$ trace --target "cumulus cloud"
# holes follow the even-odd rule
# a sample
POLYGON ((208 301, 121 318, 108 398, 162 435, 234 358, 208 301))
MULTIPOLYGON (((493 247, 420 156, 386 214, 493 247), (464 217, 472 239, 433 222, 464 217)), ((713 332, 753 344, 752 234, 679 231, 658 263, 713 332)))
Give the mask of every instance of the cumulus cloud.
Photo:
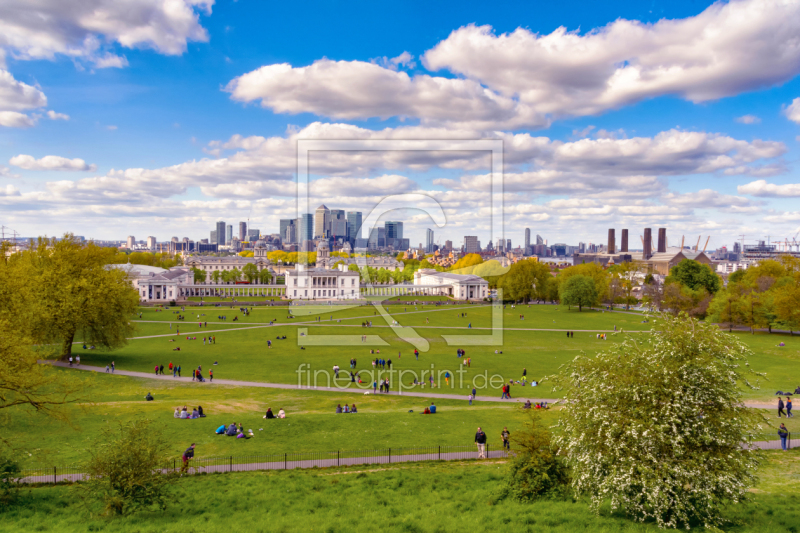
POLYGON ((749 125, 761 123, 761 119, 757 116, 748 114, 740 117, 736 117, 736 122, 749 125))
POLYGON ((737 191, 741 194, 746 194, 758 197, 800 197, 800 183, 788 184, 779 184, 769 183, 764 179, 751 182, 747 184, 738 186, 737 191))
POLYGON ((66 171, 92 171, 96 170, 96 165, 89 165, 82 159, 77 158, 71 159, 59 156, 48 155, 37 160, 33 156, 22 154, 10 158, 9 162, 10 164, 26 170, 66 171))
POLYGON ((742 0, 714 4, 696 16, 648 24, 622 19, 582 35, 560 27, 548 35, 538 35, 522 27, 509 34, 495 35, 489 26, 465 26, 456 31, 422 56, 423 64, 430 70, 446 69, 482 83, 506 96, 516 95, 520 102, 532 106, 537 112, 558 115, 579 115, 594 114, 649 98, 670 94, 696 102, 712 100, 788 81, 800 71, 800 46, 795 46, 800 32, 800 3, 775 0, 742 0))
POLYGON ((36 122, 35 117, 31 117, 22 113, 10 111, 0 111, 0 126, 18 128, 25 128, 34 126, 36 122))
POLYGON ((8 197, 15 196, 19 196, 20 192, 17 188, 9 184, 4 187, 5 188, 0 188, 0 196, 4 196, 8 197))
POLYGON ((56 112, 52 110, 48 110, 47 113, 48 118, 52 120, 63 120, 67 121, 70 119, 69 115, 61 113, 56 112))
POLYGON ((704 189, 699 191, 682 194, 670 193, 663 196, 661 200, 670 205, 681 207, 710 208, 748 207, 754 204, 752 201, 744 197, 722 194, 711 189, 704 189))
POLYGON ((36 87, 26 84, 15 79, 10 72, 0 69, 0 126, 19 128, 32 127, 36 122, 36 116, 29 116, 24 112, 47 106, 47 99, 44 93, 36 87))
POLYGON ((794 99, 790 105, 785 109, 785 113, 788 119, 796 123, 800 124, 800 97, 794 99))
POLYGON ((11 51, 19 59, 52 59, 58 54, 91 62, 97 68, 127 66, 127 60, 108 49, 109 43, 116 43, 127 48, 148 48, 167 55, 182 55, 190 41, 203 42, 208 41, 208 34, 199 21, 200 13, 210 14, 215 0, 130 0, 123 2, 115 0, 40 0, 33 2, 26 0, 6 0, 0 4, 0 46, 11 51))

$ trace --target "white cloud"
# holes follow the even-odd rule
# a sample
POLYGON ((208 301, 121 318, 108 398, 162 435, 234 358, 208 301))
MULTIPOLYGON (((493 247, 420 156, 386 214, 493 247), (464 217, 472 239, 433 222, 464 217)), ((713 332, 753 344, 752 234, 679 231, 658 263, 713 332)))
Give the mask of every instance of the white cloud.
POLYGON ((423 64, 430 70, 446 69, 482 83, 506 96, 517 96, 520 102, 532 106, 536 112, 557 115, 582 115, 598 113, 649 98, 671 94, 696 102, 712 100, 788 81, 800 71, 800 46, 794 46, 800 34, 800 2, 779 0, 742 0, 714 4, 696 16, 648 24, 621 19, 581 35, 561 27, 548 35, 537 35, 522 27, 509 34, 494 35, 490 26, 465 26, 456 31, 422 56, 423 64))
POLYGON ((34 126, 36 122, 36 119, 22 113, 10 111, 0 111, 0 126, 18 128, 25 128, 34 126))
POLYGON ((0 68, 0 126, 19 128, 31 127, 36 123, 37 117, 28 115, 23 112, 47 106, 47 99, 43 92, 37 88, 17 80, 7 71, 0 68))
POLYGON ((800 183, 788 184, 779 184, 769 183, 765 180, 757 180, 747 184, 738 186, 737 191, 741 194, 746 194, 758 197, 800 197, 800 183))
POLYGON ((761 123, 761 119, 757 116, 748 114, 740 117, 736 117, 736 122, 749 125, 761 123))
POLYGON ((190 41, 203 42, 208 40, 207 32, 199 22, 199 13, 210 14, 214 0, 78 0, 6 0, 0 4, 0 46, 10 51, 19 59, 52 59, 58 54, 91 62, 98 68, 127 66, 127 60, 108 49, 109 43, 116 43, 127 48, 148 48, 167 55, 182 55, 190 41))
POLYGON ((48 118, 52 120, 63 120, 67 121, 70 119, 69 115, 61 113, 56 112, 52 110, 48 110, 47 113, 48 118))
POLYGON ((21 154, 11 158, 8 162, 12 165, 28 170, 65 171, 92 171, 96 170, 96 165, 90 165, 80 158, 70 159, 58 156, 49 155, 37 160, 33 156, 21 154))
POLYGON ((118 129, 119 128, 115 125, 109 125, 105 127, 110 131, 114 131, 118 129))
POLYGON ((785 113, 788 119, 796 123, 800 124, 800 97, 794 99, 790 105, 785 109, 785 113))
POLYGON ((718 207, 722 208, 739 207, 748 207, 752 205, 752 201, 744 197, 729 195, 725 195, 711 189, 705 189, 694 192, 681 194, 671 193, 665 195, 661 198, 666 204, 684 208, 711 208, 718 207))
POLYGON ((7 184, 4 188, 0 188, 0 196, 4 196, 8 197, 15 196, 19 196, 20 192, 17 188, 9 184, 7 184))

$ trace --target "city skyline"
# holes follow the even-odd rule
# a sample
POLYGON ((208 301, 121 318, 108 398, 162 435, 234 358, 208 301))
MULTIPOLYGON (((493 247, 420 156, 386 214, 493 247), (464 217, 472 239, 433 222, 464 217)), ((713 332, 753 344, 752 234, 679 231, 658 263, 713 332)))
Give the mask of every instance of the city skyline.
MULTIPOLYGON (((554 242, 604 241, 604 227, 670 227, 676 234, 712 236, 711 246, 733 245, 743 233, 749 241, 791 238, 800 230, 800 181, 796 168, 800 130, 800 51, 784 46, 800 36, 800 3, 746 0, 717 4, 685 1, 604 5, 586 2, 567 11, 556 5, 507 4, 490 11, 477 4, 456 4, 423 21, 399 15, 421 31, 410 32, 382 23, 391 8, 383 6, 365 14, 355 6, 319 6, 303 17, 283 7, 177 0, 170 11, 161 3, 132 1, 143 16, 127 18, 112 5, 109 16, 120 24, 87 24, 88 13, 57 11, 47 0, 29 8, 33 18, 0 13, 0 24, 13 39, 0 41, 0 208, 2 225, 26 236, 59 235, 68 230, 95 239, 124 239, 127 234, 153 235, 166 226, 172 234, 199 235, 220 220, 243 220, 263 230, 297 215, 295 147, 299 139, 421 140, 494 139, 503 140, 505 229, 498 237, 524 242, 516 228, 529 227, 554 242), (286 18, 266 32, 253 24, 273 17, 275 8, 286 18), (343 30, 361 38, 336 40, 343 30)), ((340 152, 312 155, 308 208, 325 203, 368 213, 386 195, 421 193, 442 204, 448 227, 433 230, 452 240, 471 234, 488 243, 491 230, 474 218, 490 209, 487 185, 489 164, 485 154, 445 155, 420 151, 351 155, 340 152)), ((404 238, 423 244, 432 221, 417 212, 389 216, 404 222, 404 238)))

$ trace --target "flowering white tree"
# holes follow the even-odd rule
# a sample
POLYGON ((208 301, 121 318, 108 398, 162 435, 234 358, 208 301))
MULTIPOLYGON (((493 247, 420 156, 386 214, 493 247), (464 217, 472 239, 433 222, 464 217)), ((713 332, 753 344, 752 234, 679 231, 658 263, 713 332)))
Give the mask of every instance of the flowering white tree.
POLYGON ((687 527, 696 521, 709 528, 722 524, 721 511, 724 505, 741 501, 755 481, 755 472, 759 462, 759 453, 747 446, 754 440, 762 416, 746 409, 742 401, 741 386, 753 387, 746 375, 761 376, 748 367, 749 348, 714 325, 705 324, 682 314, 677 317, 663 315, 658 317, 650 334, 627 334, 623 341, 594 356, 580 355, 568 364, 556 380, 565 393, 565 409, 558 423, 564 431, 555 439, 572 468, 572 485, 578 495, 588 495, 596 512, 604 501, 610 500, 613 509, 621 508, 638 520, 654 519, 660 527, 687 527))

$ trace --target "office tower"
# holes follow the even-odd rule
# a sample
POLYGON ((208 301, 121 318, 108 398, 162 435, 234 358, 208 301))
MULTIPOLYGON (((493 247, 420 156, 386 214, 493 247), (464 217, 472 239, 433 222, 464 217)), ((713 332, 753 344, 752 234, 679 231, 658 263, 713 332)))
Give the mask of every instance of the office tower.
POLYGON ((545 244, 544 240, 543 239, 540 235, 537 234, 536 237, 536 243, 537 245, 541 245, 545 244))
POLYGON ((504 239, 498 239, 497 244, 497 253, 501 255, 505 253, 505 244, 503 240, 504 239))
POLYGON ((452 241, 448 240, 446 240, 444 249, 448 251, 448 252, 452 250, 453 248, 452 241))
POLYGON ((296 224, 297 226, 296 238, 298 243, 302 244, 306 241, 313 240, 314 236, 314 215, 310 214, 302 214, 297 220, 296 224))
POLYGON ((666 228, 658 228, 658 253, 662 253, 666 252, 666 228))
POLYGON ((606 253, 610 254, 614 254, 616 245, 615 240, 615 229, 608 229, 608 239, 607 244, 606 253))
POLYGON ((478 236, 464 236, 465 248, 465 254, 475 253, 479 253, 480 251, 478 240, 478 236))
POLYGON ((233 226, 231 225, 226 225, 225 242, 225 244, 230 244, 233 236, 233 226))
POLYGON ((316 209, 315 216, 315 223, 313 227, 313 238, 322 237, 330 237, 330 210, 323 204, 316 209))
POLYGON ((578 252, 581 253, 585 253, 586 251, 586 244, 583 242, 579 242, 578 247, 578 252))
POLYGON ((216 224, 216 240, 212 244, 224 245, 225 243, 226 225, 224 221, 218 221, 216 224))
POLYGON ((250 228, 247 232, 248 239, 250 242, 254 242, 258 240, 260 236, 260 231, 259 229, 250 228))
POLYGON ((621 238, 620 253, 627 253, 628 251, 628 229, 622 229, 621 238))
POLYGON ((386 246, 393 246, 397 247, 399 245, 395 241, 403 238, 403 222, 397 221, 386 221, 384 226, 385 230, 386 246))
POLYGON ((127 248, 129 249, 133 249, 136 243, 135 238, 134 236, 128 236, 127 239, 127 248))
MULTIPOLYGON (((287 234, 287 227, 296 225, 296 219, 280 219, 279 232, 280 236, 284 243, 290 244, 296 242, 295 239, 288 241, 284 238, 287 234)), ((296 235, 296 226, 291 233, 296 235)))
POLYGON ((649 259, 652 255, 652 235, 651 228, 644 228, 643 245, 643 259, 649 259))
POLYGON ((511 250, 512 248, 511 239, 507 239, 506 242, 506 252, 512 251, 511 250))
POLYGON ((152 236, 148 236, 150 237, 147 237, 147 248, 152 250, 156 250, 157 244, 156 237, 152 236))
POLYGON ((426 231, 426 243, 425 250, 428 254, 429 253, 433 252, 434 240, 434 233, 432 229, 428 228, 426 231))
POLYGON ((288 224, 290 225, 286 225, 284 232, 281 236, 281 240, 285 243, 289 244, 297 242, 297 225, 293 224, 288 224))
POLYGON ((334 239, 343 240, 347 240, 347 222, 345 210, 335 209, 330 209, 330 227, 329 236, 334 239))
POLYGON ((362 226, 362 212, 351 212, 346 213, 348 229, 348 238, 353 244, 356 239, 360 239, 362 236, 361 226, 362 226))
POLYGON ((217 232, 216 230, 212 230, 210 233, 209 245, 210 244, 217 244, 217 232))
POLYGON ((524 234, 525 232, 525 236, 524 240, 525 244, 524 245, 526 249, 530 247, 530 241, 531 233, 530 228, 526 228, 524 234))
POLYGON ((182 240, 183 243, 189 243, 190 241, 190 239, 188 237, 184 237, 182 240))
POLYGON ((239 226, 239 241, 243 241, 247 240, 247 223, 242 221, 240 221, 239 226))

